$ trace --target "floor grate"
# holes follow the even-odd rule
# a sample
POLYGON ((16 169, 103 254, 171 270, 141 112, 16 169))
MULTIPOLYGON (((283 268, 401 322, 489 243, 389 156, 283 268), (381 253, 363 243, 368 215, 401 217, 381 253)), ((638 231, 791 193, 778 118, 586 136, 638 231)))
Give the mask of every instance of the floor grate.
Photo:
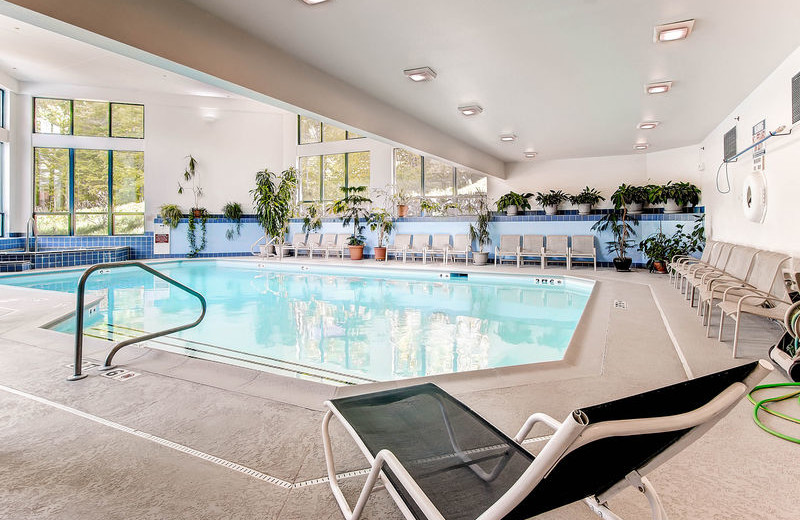
POLYGON ((623 310, 627 310, 628 308, 627 302, 622 300, 614 300, 614 308, 617 309, 623 310))

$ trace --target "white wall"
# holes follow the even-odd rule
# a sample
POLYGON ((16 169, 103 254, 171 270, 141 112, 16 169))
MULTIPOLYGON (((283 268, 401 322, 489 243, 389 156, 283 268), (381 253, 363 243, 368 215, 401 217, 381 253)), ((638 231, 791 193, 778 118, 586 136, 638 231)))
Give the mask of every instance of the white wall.
MULTIPOLYGON (((719 193, 715 186, 716 173, 723 157, 723 134, 736 124, 738 141, 737 149, 742 150, 752 143, 752 126, 766 118, 766 129, 775 131, 778 125, 791 125, 791 78, 800 71, 800 48, 798 48, 700 143, 705 149, 705 170, 702 174, 702 184, 713 238, 788 253, 796 256, 800 255, 800 234, 797 227, 800 205, 800 130, 796 129, 788 137, 773 137, 766 142, 765 173, 767 181, 767 211, 764 223, 751 222, 745 218, 741 202, 743 181, 753 168, 752 152, 748 152, 728 167, 731 189, 729 194, 719 193)), ((722 167, 720 183, 725 187, 724 167, 722 167)))

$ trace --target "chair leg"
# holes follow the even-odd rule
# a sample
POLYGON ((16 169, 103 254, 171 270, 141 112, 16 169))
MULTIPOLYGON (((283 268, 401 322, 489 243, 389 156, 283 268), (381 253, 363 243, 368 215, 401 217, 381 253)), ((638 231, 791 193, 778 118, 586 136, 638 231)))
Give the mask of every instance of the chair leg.
MULTIPOLYGON (((723 341, 722 337, 724 328, 725 314, 724 310, 720 308, 720 319, 718 337, 718 341, 722 342, 723 341)), ((709 309, 709 330, 710 328, 710 316, 712 315, 712 311, 713 310, 709 309)))
POLYGON ((737 313, 735 317, 733 315, 731 316, 735 321, 734 335, 732 351, 732 356, 735 360, 737 357, 738 344, 741 313, 737 313))

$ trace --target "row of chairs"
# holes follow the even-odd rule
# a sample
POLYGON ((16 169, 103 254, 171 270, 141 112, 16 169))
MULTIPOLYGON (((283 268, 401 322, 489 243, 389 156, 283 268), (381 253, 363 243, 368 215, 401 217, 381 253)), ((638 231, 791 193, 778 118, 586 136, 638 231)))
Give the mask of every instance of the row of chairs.
POLYGON ((570 270, 573 262, 591 262, 595 271, 597 266, 597 254, 593 235, 575 235, 570 238, 566 235, 548 235, 545 242, 545 235, 501 235, 499 245, 494 248, 494 264, 501 263, 506 259, 516 260, 517 267, 521 267, 528 260, 540 262, 542 269, 546 268, 548 259, 563 259, 570 270))
POLYGON ((309 233, 307 239, 305 233, 295 233, 290 242, 284 243, 280 248, 280 257, 287 256, 287 253, 292 252, 296 257, 306 253, 310 258, 317 254, 328 258, 333 254, 339 257, 344 258, 348 253, 348 241, 351 235, 347 233, 333 234, 327 234, 309 233))
POLYGON ((717 241, 708 241, 700 259, 689 256, 675 256, 670 263, 670 275, 672 284, 683 293, 692 307, 697 296, 697 314, 702 317, 707 337, 710 333, 712 313, 715 307, 720 309, 718 339, 723 342, 723 331, 726 318, 734 319, 735 324, 733 342, 733 356, 737 357, 741 316, 746 314, 782 321, 791 302, 783 283, 782 273, 791 257, 785 254, 717 241))

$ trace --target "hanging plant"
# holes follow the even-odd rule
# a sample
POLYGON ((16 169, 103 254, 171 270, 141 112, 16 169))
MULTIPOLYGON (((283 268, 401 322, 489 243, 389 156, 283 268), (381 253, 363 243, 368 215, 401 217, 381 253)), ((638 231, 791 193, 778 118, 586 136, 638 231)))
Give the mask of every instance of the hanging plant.
POLYGON ((198 253, 205 249, 207 243, 206 240, 206 224, 208 216, 207 212, 203 209, 201 209, 201 213, 199 217, 195 217, 194 213, 190 213, 188 217, 188 224, 187 237, 191 251, 186 256, 191 258, 196 257, 198 253), (198 219, 200 224, 200 242, 198 246, 197 242, 197 223, 198 219))
POLYGON ((177 227, 182 217, 182 211, 177 205, 171 204, 163 204, 160 209, 160 215, 164 223, 174 230, 177 227))
POLYGON ((235 237, 241 236, 241 228, 242 224, 241 219, 243 212, 241 205, 237 202, 227 202, 223 208, 223 213, 224 217, 232 221, 233 225, 228 229, 226 231, 226 238, 231 241, 235 237))

